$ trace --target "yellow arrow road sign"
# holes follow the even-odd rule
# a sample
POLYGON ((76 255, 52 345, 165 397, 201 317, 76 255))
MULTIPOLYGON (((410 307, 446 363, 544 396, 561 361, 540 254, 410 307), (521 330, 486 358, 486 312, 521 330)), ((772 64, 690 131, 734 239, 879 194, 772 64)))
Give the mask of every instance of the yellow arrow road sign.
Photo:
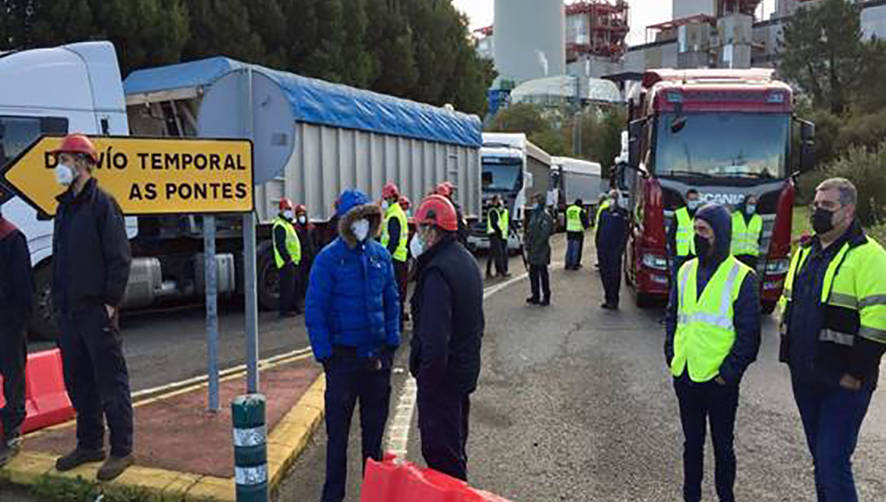
MULTIPOLYGON (((125 215, 137 215, 250 212, 254 209, 252 143, 247 140, 223 139, 183 139, 98 136, 91 138, 99 154, 99 163, 92 173, 101 187, 115 197, 125 215)), ((56 197, 66 190, 56 182, 54 171, 56 160, 50 152, 59 147, 63 138, 54 136, 43 136, 1 170, 0 181, 38 210, 50 216, 54 215, 57 204, 56 197)))

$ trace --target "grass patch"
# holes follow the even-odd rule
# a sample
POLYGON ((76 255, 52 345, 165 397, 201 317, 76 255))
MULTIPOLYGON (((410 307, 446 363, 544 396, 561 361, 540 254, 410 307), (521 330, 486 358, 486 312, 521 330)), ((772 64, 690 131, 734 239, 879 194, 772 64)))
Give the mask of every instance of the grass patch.
POLYGON ((812 233, 811 225, 809 219, 809 210, 808 206, 796 206, 793 208, 792 219, 792 241, 794 241, 805 233, 810 234, 812 233))
MULTIPOLYGON (((181 502, 185 499, 183 494, 160 494, 152 492, 146 488, 108 485, 103 486, 94 481, 89 481, 82 478, 72 479, 46 476, 42 476, 34 485, 20 488, 42 501, 51 502, 93 502, 102 494, 102 502, 181 502)), ((9 486, 5 481, 0 481, 0 487, 9 486)))

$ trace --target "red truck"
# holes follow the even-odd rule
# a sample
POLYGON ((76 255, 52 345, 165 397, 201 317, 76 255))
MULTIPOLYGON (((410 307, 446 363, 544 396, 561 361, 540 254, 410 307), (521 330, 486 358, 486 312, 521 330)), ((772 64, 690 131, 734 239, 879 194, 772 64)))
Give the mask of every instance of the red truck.
POLYGON ((640 94, 629 101, 628 162, 618 171, 618 182, 621 189, 629 194, 632 221, 625 261, 625 280, 635 291, 638 306, 649 306, 665 302, 669 289, 672 259, 669 255, 668 230, 674 222, 674 211, 685 204, 685 195, 690 188, 696 189, 704 202, 714 202, 734 207, 752 193, 758 197, 758 212, 764 220, 758 268, 763 311, 771 314, 782 291, 791 253, 791 231, 796 175, 814 165, 814 124, 793 117, 793 93, 788 85, 773 78, 773 69, 734 69, 669 70, 645 71, 640 94), (799 128, 800 152, 792 151, 792 131, 799 128), (800 155, 799 162, 792 163, 793 155, 800 155))

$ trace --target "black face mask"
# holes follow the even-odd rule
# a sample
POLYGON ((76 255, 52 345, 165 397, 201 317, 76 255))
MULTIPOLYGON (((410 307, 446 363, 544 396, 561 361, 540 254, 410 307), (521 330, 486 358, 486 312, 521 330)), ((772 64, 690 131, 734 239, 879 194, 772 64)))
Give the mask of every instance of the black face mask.
POLYGON ((819 207, 814 209, 811 219, 813 229, 818 235, 827 233, 834 228, 833 221, 833 217, 836 211, 832 211, 819 207))
POLYGON ((697 233, 694 237, 695 251, 697 256, 703 261, 709 259, 712 251, 712 246, 709 240, 700 236, 697 233))

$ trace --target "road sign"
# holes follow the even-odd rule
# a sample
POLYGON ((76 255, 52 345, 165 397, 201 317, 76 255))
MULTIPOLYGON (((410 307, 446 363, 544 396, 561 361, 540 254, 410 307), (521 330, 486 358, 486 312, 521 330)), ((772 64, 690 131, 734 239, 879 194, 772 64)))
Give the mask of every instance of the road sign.
MULTIPOLYGON (((97 136, 92 138, 99 155, 99 162, 93 173, 100 186, 114 196, 125 214, 132 215, 207 213, 248 213, 254 209, 252 144, 249 140, 227 139, 181 139, 97 136)), ((54 171, 56 160, 49 152, 61 145, 62 137, 43 136, 1 170, 0 181, 38 210, 50 216, 54 215, 57 203, 56 198, 65 189, 56 182, 54 171)))

